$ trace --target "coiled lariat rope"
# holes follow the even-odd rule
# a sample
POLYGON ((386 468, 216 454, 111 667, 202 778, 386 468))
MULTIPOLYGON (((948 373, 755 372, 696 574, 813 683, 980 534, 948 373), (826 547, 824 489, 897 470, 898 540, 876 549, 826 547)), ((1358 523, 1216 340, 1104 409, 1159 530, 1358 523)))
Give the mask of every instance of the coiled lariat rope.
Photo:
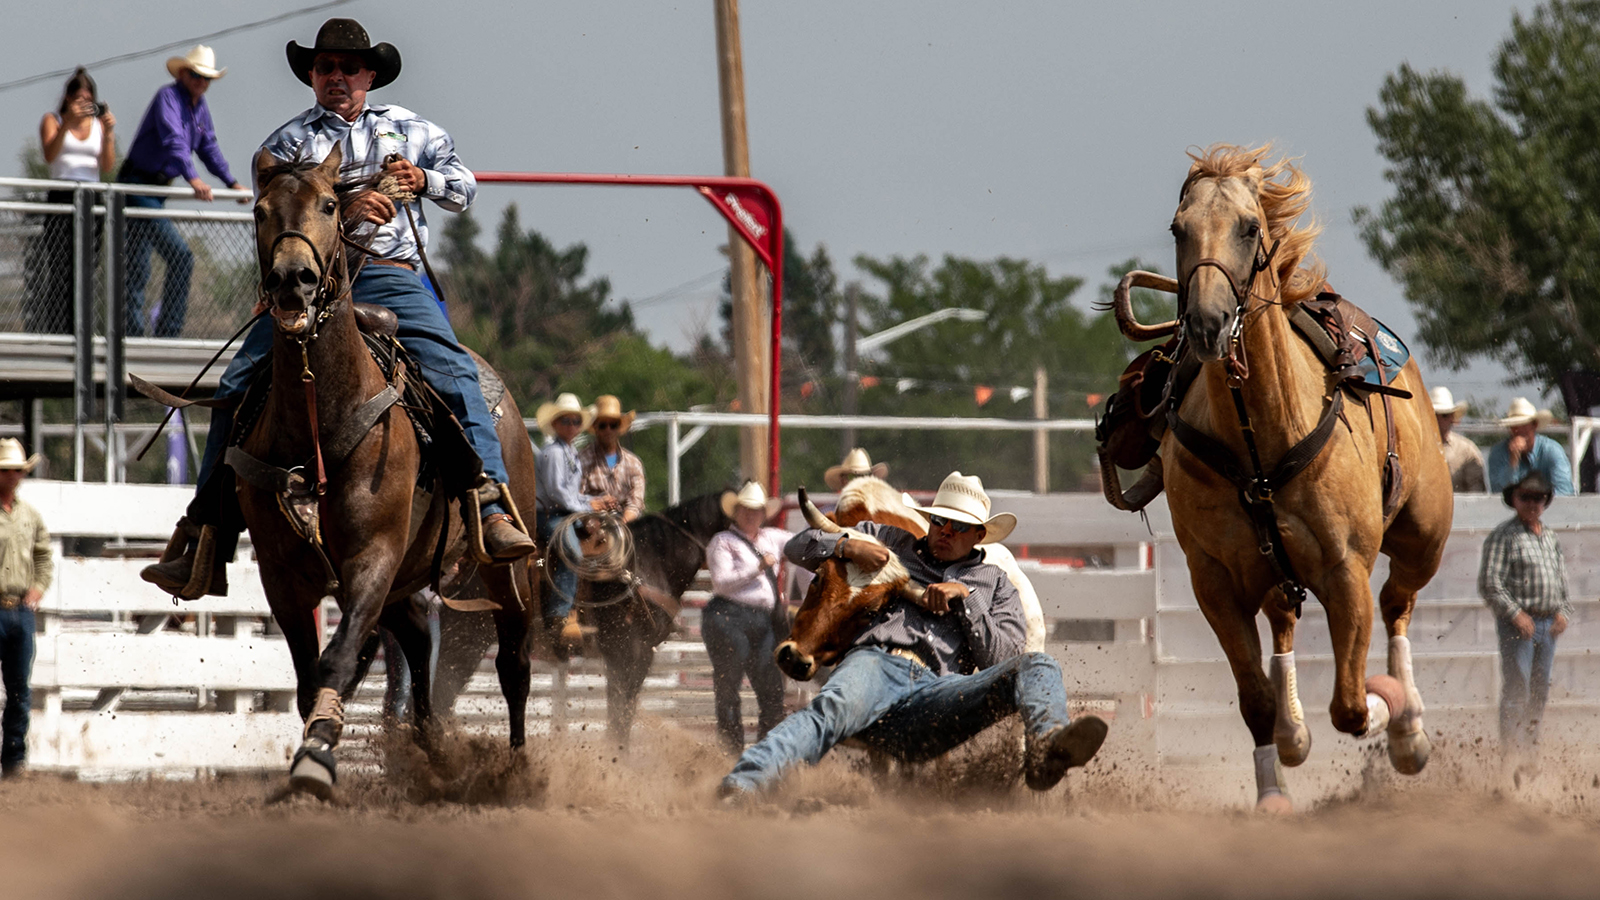
POLYGON ((569 516, 558 523, 548 542, 543 569, 545 579, 558 594, 578 606, 590 608, 601 608, 623 602, 633 597, 640 581, 629 568, 634 554, 633 533, 615 512, 596 512, 569 516), (620 582, 627 586, 621 594, 603 601, 580 601, 575 597, 568 597, 554 581, 552 561, 558 561, 581 580, 591 582, 620 582), (575 538, 570 542, 578 548, 575 553, 568 540, 568 534, 575 530, 581 520, 589 533, 590 552, 584 552, 583 543, 575 538))

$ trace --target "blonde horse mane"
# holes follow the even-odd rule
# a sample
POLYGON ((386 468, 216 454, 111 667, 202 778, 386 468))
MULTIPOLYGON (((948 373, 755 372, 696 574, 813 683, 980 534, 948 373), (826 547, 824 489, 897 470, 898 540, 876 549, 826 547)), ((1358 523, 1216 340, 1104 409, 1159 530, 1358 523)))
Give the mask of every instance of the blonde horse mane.
POLYGON ((1313 245, 1323 226, 1313 219, 1302 225, 1297 222, 1310 207, 1312 182, 1294 163, 1294 158, 1284 157, 1266 167, 1261 161, 1273 151, 1269 142, 1253 149, 1227 144, 1214 144, 1198 154, 1192 150, 1188 154, 1193 161, 1180 193, 1180 201, 1194 183, 1200 179, 1257 176, 1260 182, 1258 199, 1267 217, 1265 232, 1279 244, 1273 267, 1281 288, 1281 300, 1286 303, 1297 302, 1320 293, 1326 278, 1326 268, 1314 254, 1313 245))

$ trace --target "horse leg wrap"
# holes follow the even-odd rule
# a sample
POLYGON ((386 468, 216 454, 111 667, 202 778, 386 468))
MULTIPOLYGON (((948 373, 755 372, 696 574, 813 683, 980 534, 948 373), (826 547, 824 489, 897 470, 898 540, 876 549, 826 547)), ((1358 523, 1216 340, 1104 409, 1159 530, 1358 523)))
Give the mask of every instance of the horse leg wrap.
POLYGON ((1303 709, 1297 693, 1297 679, 1294 652, 1271 656, 1269 670, 1276 697, 1276 718, 1274 726, 1274 743, 1278 751, 1278 757, 1282 764, 1292 767, 1300 765, 1308 757, 1312 742, 1311 733, 1305 723, 1303 709))
POLYGON ((1366 727, 1359 737, 1365 739, 1388 729, 1391 719, 1405 710, 1405 693, 1399 681, 1388 675, 1376 675, 1368 678, 1365 685, 1367 713, 1366 727))
POLYGON ((1388 751, 1393 767, 1402 774, 1412 775, 1421 772, 1431 755, 1431 744, 1424 728, 1422 718, 1425 708, 1415 683, 1409 638, 1402 635, 1390 637, 1388 662, 1389 674, 1399 681, 1405 695, 1405 707, 1403 712, 1392 717, 1388 729, 1389 741, 1388 751))
POLYGON ((1256 811, 1279 814, 1292 812, 1292 804, 1283 787, 1283 776, 1276 745, 1265 745, 1254 748, 1253 758, 1258 796, 1256 811))
POLYGON ((309 740, 313 726, 322 721, 331 721, 333 725, 333 734, 329 749, 337 745, 346 718, 338 691, 328 687, 323 687, 318 691, 312 712, 306 721, 302 738, 309 740))

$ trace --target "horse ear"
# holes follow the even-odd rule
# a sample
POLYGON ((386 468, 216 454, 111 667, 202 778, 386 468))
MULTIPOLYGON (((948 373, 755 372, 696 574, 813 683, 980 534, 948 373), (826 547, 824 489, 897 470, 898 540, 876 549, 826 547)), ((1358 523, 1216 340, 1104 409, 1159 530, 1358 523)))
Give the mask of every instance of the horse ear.
POLYGON ((253 169, 258 197, 264 191, 269 177, 269 173, 273 168, 287 164, 283 161, 279 160, 269 149, 262 148, 255 157, 253 169))
POLYGON ((318 168, 318 172, 332 184, 338 184, 342 162, 342 147, 339 143, 335 143, 331 151, 318 168))

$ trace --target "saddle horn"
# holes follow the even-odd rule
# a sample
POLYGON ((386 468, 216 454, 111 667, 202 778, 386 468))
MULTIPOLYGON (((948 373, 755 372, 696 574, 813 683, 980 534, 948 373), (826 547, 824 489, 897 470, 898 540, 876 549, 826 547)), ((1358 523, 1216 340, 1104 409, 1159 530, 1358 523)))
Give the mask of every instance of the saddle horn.
POLYGON ((1124 275, 1115 288, 1110 306, 1121 332, 1129 339, 1138 342, 1146 342, 1168 337, 1176 332, 1179 323, 1174 320, 1151 326, 1144 325, 1136 319, 1131 302, 1131 287, 1142 287, 1176 294, 1180 291, 1178 282, 1174 279, 1144 270, 1133 270, 1124 275))

